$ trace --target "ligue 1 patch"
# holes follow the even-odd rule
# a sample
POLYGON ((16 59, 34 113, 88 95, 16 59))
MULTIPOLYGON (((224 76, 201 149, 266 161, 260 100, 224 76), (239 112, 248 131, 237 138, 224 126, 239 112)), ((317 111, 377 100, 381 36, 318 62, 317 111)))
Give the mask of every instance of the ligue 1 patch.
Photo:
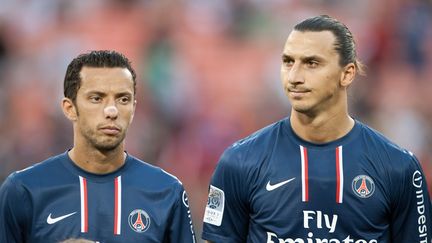
POLYGON ((373 194, 375 190, 375 184, 374 182, 369 176, 365 175, 359 175, 354 178, 352 182, 352 189, 354 193, 358 196, 362 198, 367 198, 373 195, 373 194))
POLYGON ((209 193, 208 198, 207 204, 204 215, 204 222, 207 223, 217 226, 221 226, 224 210, 224 202, 225 198, 224 195, 224 191, 214 186, 210 185, 209 193))
POLYGON ((142 233, 146 231, 147 231, 150 226, 150 218, 149 216, 144 210, 140 209, 135 209, 129 214, 128 221, 129 225, 131 228, 133 230, 138 233, 142 233))

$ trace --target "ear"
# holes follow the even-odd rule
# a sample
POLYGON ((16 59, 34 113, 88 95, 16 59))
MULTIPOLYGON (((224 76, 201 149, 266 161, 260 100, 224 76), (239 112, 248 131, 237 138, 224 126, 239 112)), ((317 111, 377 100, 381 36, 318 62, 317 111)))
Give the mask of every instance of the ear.
POLYGON ((356 74, 356 68, 354 64, 355 63, 348 63, 343 69, 343 73, 342 71, 341 76, 340 85, 343 87, 348 87, 353 81, 356 74))
POLYGON ((78 114, 75 106, 73 102, 73 101, 68 98, 63 98, 62 101, 62 109, 64 114, 68 119, 72 121, 76 121, 77 120, 78 114))

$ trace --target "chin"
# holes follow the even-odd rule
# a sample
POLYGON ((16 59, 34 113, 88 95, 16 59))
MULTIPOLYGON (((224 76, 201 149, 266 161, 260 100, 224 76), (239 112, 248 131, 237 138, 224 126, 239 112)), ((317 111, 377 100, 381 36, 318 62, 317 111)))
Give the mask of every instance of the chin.
POLYGON ((123 139, 114 139, 116 140, 112 140, 98 141, 94 143, 93 142, 93 146, 97 149, 101 151, 112 151, 116 149, 120 146, 123 141, 123 139))
POLYGON ((311 111, 313 107, 311 105, 304 102, 291 102, 291 106, 294 111, 302 113, 307 113, 311 111))
POLYGON ((302 108, 304 109, 300 108, 294 108, 292 109, 298 113, 307 114, 311 113, 311 110, 309 109, 302 108))
POLYGON ((118 148, 120 144, 98 144, 94 146, 97 150, 106 152, 116 150, 118 148))
POLYGON ((293 105, 292 108, 295 112, 309 116, 314 116, 316 115, 318 111, 316 106, 308 105, 296 105, 298 106, 293 105))

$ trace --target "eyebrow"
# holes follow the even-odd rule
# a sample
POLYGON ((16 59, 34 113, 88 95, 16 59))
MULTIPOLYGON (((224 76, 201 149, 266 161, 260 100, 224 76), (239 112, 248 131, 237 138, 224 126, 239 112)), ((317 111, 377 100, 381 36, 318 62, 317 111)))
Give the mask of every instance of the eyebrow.
POLYGON ((116 93, 115 96, 116 97, 128 96, 133 97, 133 93, 126 91, 124 92, 116 93))
POLYGON ((85 92, 85 95, 94 95, 105 96, 106 94, 106 93, 99 91, 90 90, 90 91, 85 92))
MULTIPOLYGON (((325 59, 320 56, 316 55, 313 55, 309 56, 303 56, 299 59, 304 62, 305 61, 315 60, 322 61, 325 59)), ((287 54, 282 54, 282 58, 283 60, 286 59, 296 59, 291 56, 287 54)))
MULTIPOLYGON (((104 92, 98 91, 92 90, 94 91, 90 91, 86 92, 86 95, 93 95, 106 96, 108 95, 104 92)), ((115 97, 130 96, 134 96, 132 95, 134 94, 128 91, 124 91, 122 92, 117 93, 116 92, 115 97)))

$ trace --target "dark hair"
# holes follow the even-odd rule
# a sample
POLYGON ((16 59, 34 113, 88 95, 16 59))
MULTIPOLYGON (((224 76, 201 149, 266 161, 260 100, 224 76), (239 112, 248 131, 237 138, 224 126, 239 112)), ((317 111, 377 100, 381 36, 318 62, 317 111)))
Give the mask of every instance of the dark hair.
POLYGON ((316 32, 321 31, 329 31, 333 33, 336 38, 335 49, 338 53, 340 57, 339 62, 340 66, 344 66, 350 63, 354 63, 359 73, 360 74, 364 74, 364 66, 357 57, 356 49, 356 45, 352 34, 346 25, 342 23, 336 19, 331 17, 327 15, 319 15, 321 16, 312 17, 305 20, 295 25, 294 30, 301 31, 301 32, 308 31, 312 31, 316 32))
POLYGON ((131 72, 133 80, 134 86, 134 95, 136 91, 136 75, 135 71, 132 67, 130 61, 122 54, 115 51, 109 50, 98 50, 96 51, 91 51, 87 53, 81 54, 72 60, 70 64, 68 65, 64 81, 64 97, 71 99, 74 103, 76 100, 76 96, 81 84, 81 79, 80 74, 82 67, 103 67, 116 68, 114 67, 127 68, 131 72))

